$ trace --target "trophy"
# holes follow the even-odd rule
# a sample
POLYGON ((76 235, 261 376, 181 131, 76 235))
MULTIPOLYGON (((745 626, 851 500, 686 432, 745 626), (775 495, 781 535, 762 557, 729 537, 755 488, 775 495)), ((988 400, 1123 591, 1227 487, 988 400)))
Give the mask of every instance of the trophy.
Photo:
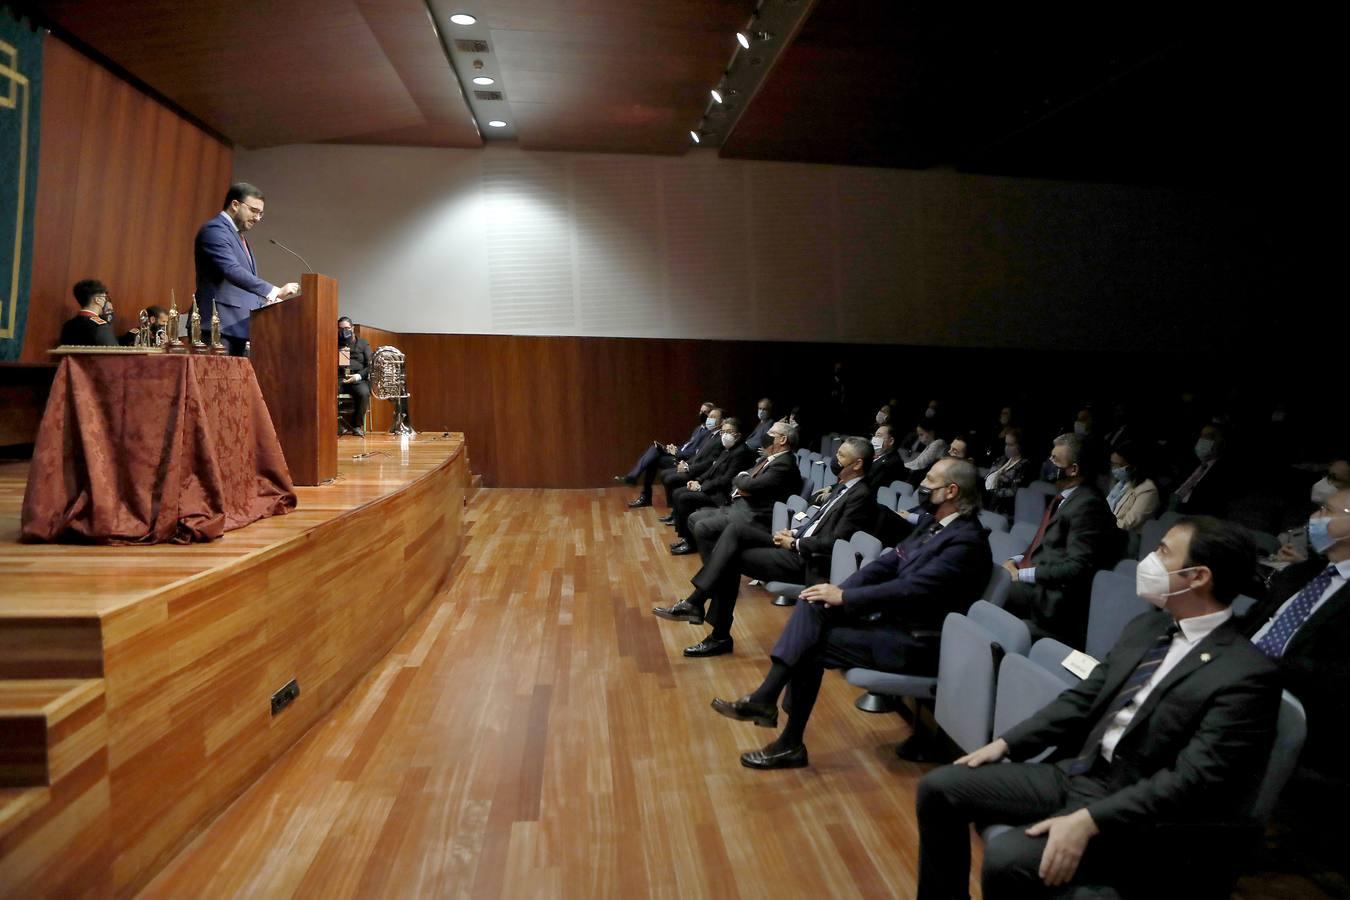
POLYGON ((180 315, 176 306, 176 293, 171 288, 171 304, 168 316, 164 345, 165 351, 169 353, 186 352, 179 337, 179 323, 180 315))
POLYGON ((194 293, 191 313, 189 319, 189 334, 190 352, 197 353, 205 352, 207 348, 202 340, 201 319, 196 298, 194 293))
POLYGON ((210 339, 210 353, 217 355, 226 355, 226 350, 221 339, 221 325, 218 311, 213 305, 213 310, 211 318, 210 339))
POLYGON ((138 326, 133 346, 137 348, 141 348, 152 346, 151 334, 147 310, 141 309, 138 316, 138 326))

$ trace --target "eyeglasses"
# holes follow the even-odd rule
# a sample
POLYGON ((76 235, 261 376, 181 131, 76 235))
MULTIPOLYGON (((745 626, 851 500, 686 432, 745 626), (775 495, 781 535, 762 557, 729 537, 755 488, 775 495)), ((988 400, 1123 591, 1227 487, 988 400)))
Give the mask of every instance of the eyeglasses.
POLYGON ((264 215, 264 208, 256 207, 245 203, 241 203, 242 207, 252 213, 258 218, 261 219, 264 215))

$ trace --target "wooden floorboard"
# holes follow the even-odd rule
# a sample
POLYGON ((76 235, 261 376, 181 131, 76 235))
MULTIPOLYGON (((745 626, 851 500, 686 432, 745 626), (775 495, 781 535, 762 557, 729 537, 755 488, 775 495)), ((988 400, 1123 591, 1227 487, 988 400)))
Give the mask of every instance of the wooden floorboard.
POLYGON ((144 897, 204 896, 329 897, 766 897, 770 896, 891 897, 912 895, 917 862, 912 792, 926 768, 895 759, 892 748, 908 734, 899 717, 867 715, 852 708, 858 691, 829 674, 807 736, 812 768, 767 774, 741 768, 738 753, 767 743, 773 732, 720 718, 707 707, 712 696, 736 697, 756 685, 788 611, 773 607, 759 588, 743 587, 734 657, 689 661, 679 652, 705 630, 652 618, 649 606, 685 593, 698 560, 668 555, 669 532, 650 510, 626 511, 623 491, 481 490, 471 503, 459 571, 390 653, 347 698, 145 888, 144 897))

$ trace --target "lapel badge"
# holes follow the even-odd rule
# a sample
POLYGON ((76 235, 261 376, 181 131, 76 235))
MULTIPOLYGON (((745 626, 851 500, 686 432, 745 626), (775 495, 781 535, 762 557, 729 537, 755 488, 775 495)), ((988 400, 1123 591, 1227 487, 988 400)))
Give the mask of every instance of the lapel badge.
POLYGON ((1205 652, 1200 655, 1200 659, 1202 663, 1206 663, 1210 661, 1212 657, 1210 653, 1205 652))

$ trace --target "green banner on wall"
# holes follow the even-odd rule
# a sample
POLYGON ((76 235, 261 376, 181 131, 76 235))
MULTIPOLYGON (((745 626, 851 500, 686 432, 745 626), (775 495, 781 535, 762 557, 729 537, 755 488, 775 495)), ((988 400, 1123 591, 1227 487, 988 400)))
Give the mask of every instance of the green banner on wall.
POLYGON ((25 22, 16 20, 7 10, 0 9, 0 360, 14 360, 20 355, 27 312, 31 279, 34 210, 36 203, 43 31, 30 29, 25 22))

